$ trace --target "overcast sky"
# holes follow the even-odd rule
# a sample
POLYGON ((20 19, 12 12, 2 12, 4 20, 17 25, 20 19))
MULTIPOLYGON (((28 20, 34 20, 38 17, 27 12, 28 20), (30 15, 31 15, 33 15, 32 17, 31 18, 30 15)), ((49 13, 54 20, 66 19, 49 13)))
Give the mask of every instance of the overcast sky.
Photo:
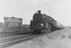
POLYGON ((43 13, 47 14, 51 16, 56 19, 56 20, 62 24, 67 26, 71 26, 71 21, 70 23, 71 17, 71 0, 0 0, 0 21, 3 22, 3 17, 6 16, 14 16, 23 18, 23 23, 25 24, 29 24, 30 20, 31 20, 33 15, 36 11, 40 9, 42 12, 43 13))

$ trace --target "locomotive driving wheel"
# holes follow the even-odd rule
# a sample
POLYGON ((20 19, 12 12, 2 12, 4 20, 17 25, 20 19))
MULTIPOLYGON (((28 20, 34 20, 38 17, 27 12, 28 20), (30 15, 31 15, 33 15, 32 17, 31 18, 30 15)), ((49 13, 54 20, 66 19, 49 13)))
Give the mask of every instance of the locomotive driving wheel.
POLYGON ((51 23, 46 23, 46 25, 45 25, 43 30, 41 31, 43 32, 50 33, 52 29, 52 27, 51 23))
POLYGON ((52 24, 50 23, 48 23, 48 29, 47 27, 48 31, 46 32, 50 33, 52 30, 52 24))

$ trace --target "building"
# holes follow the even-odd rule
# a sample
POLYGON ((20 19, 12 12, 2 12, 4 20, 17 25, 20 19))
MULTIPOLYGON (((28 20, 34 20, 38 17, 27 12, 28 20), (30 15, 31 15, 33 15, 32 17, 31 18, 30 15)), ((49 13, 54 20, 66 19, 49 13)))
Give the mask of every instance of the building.
POLYGON ((5 25, 8 26, 18 26, 22 25, 22 18, 10 17, 4 17, 5 25))

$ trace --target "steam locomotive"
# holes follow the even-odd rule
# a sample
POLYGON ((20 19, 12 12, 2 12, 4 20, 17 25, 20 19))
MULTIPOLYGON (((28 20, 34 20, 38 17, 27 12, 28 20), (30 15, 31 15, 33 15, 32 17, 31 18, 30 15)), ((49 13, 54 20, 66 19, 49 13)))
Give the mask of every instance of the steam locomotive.
POLYGON ((45 14, 42 14, 43 18, 43 19, 42 23, 37 24, 36 21, 32 20, 30 22, 30 27, 29 25, 30 32, 32 32, 34 34, 38 34, 46 32, 48 33, 52 32, 56 30, 63 29, 63 27, 59 27, 57 24, 57 21, 55 20, 51 17, 45 14))

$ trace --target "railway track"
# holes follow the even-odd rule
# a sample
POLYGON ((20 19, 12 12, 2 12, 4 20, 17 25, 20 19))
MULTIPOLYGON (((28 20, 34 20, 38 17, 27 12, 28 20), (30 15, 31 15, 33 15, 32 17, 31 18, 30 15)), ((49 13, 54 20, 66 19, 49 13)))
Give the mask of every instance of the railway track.
POLYGON ((37 35, 28 37, 15 40, 4 43, 0 45, 0 47, 9 47, 16 44, 23 42, 27 40, 29 40, 35 37, 38 37, 36 36, 37 35))
POLYGON ((26 35, 13 36, 5 38, 1 38, 0 41, 0 47, 3 47, 1 48, 11 46, 25 41, 30 40, 39 36, 41 35, 32 35, 28 34, 26 35))

